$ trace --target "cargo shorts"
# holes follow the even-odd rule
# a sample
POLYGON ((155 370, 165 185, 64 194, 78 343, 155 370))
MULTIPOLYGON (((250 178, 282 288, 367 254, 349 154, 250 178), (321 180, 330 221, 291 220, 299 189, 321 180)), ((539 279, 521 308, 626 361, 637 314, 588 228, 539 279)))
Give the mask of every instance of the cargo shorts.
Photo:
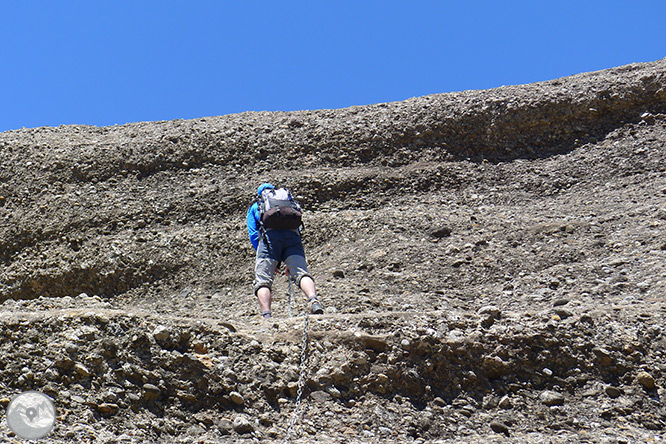
POLYGON ((260 237, 256 255, 254 290, 255 296, 259 289, 263 287, 272 288, 275 270, 280 262, 284 262, 291 276, 295 278, 296 284, 300 287, 301 279, 306 276, 313 277, 308 273, 304 250, 300 234, 297 230, 273 230, 269 229, 260 237))

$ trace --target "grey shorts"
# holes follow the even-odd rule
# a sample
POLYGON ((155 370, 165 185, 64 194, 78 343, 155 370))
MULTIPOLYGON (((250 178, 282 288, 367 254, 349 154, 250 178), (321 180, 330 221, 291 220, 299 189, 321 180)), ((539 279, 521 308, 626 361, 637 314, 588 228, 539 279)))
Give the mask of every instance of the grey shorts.
MULTIPOLYGON (((255 265, 255 272, 254 291, 255 295, 260 288, 265 287, 271 289, 273 283, 275 270, 279 262, 269 257, 257 257, 255 265)), ((306 276, 312 278, 308 273, 306 260, 304 256, 298 255, 292 255, 287 257, 284 261, 290 275, 295 277, 296 284, 300 287, 301 279, 306 276)))

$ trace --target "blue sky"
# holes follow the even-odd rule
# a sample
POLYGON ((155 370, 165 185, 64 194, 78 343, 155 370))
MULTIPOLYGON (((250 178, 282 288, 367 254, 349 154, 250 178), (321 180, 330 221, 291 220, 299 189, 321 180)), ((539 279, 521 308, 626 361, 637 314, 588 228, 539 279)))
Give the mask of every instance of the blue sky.
POLYGON ((463 1, 288 1, 199 1, 144 1, 0 0, 0 130, 69 124, 104 126, 139 121, 186 119, 251 111, 283 111, 344 107, 402 100, 421 95, 535 82, 637 62, 653 61, 666 57, 666 1, 641 1, 463 1))

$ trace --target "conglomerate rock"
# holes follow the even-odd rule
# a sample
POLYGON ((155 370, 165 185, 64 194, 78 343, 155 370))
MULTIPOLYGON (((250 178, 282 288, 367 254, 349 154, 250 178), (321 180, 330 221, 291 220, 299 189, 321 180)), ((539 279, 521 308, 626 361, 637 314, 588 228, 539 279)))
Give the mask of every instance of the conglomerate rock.
MULTIPOLYGON (((0 357, 0 406, 17 393, 34 389, 53 397, 59 417, 46 442, 224 442, 279 441, 288 435, 296 442, 650 442, 666 427, 666 331, 666 59, 533 84, 427 96, 400 102, 335 110, 247 113, 182 121, 146 122, 110 127, 67 126, 0 133, 0 357), (293 188, 306 211, 303 242, 327 313, 307 319, 305 367, 301 367, 305 301, 279 277, 274 289, 274 321, 260 321, 252 290, 253 251, 245 233, 245 213, 259 184, 266 181, 293 188), (296 429, 287 431, 296 411, 296 429)), ((3 421, 0 437, 15 439, 3 421)))

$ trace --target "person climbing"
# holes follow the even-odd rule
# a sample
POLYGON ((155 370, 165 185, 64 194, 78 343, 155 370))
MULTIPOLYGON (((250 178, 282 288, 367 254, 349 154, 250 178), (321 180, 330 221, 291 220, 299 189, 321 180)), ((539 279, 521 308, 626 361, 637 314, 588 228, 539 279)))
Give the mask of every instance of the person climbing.
POLYGON ((270 183, 264 183, 258 187, 256 200, 247 211, 247 227, 250 240, 256 252, 254 290, 263 318, 272 317, 271 306, 271 294, 274 275, 281 262, 285 264, 289 278, 293 280, 306 296, 311 314, 323 314, 323 309, 317 294, 313 277, 308 272, 304 249, 300 232, 302 226, 301 209, 289 191, 283 188, 277 189, 270 183))

